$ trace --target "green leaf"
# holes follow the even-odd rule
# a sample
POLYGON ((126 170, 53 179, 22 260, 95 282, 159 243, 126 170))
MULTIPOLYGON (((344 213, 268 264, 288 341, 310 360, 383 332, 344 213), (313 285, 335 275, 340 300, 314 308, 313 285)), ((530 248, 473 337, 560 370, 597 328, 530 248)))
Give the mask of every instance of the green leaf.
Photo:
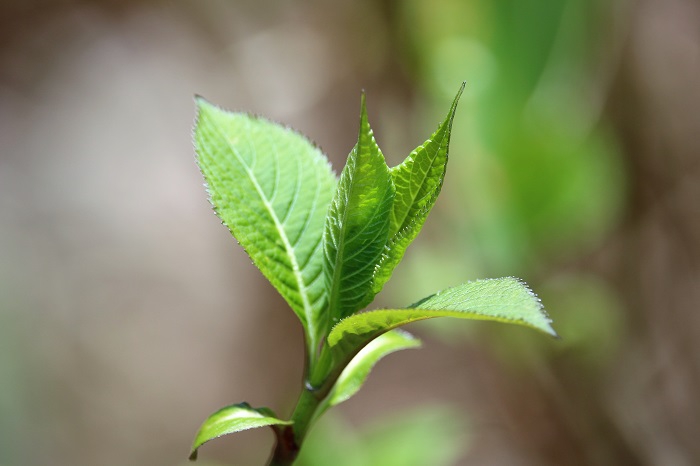
POLYGON ((347 400, 356 394, 364 383, 373 367, 381 359, 391 353, 405 349, 421 347, 421 341, 406 332, 398 330, 393 330, 374 339, 359 352, 344 369, 337 381, 329 397, 329 407, 334 406, 347 400))
POLYGON ((396 193, 391 215, 389 238, 384 254, 375 272, 372 285, 374 294, 378 293, 389 279, 394 269, 402 259, 407 248, 420 231, 441 190, 447 164, 451 129, 457 105, 465 86, 463 82, 445 119, 434 133, 424 144, 417 148, 399 165, 391 169, 392 179, 395 185, 396 193))
POLYGON ((202 424, 196 436, 191 449, 190 460, 196 460, 198 449, 205 443, 215 438, 228 434, 259 427, 282 425, 292 425, 291 421, 284 421, 276 418, 273 412, 268 408, 253 408, 246 402, 238 404, 232 405, 225 407, 214 413, 202 424))
POLYGON ((465 319, 490 320, 523 325, 537 329, 554 336, 556 335, 539 299, 526 285, 517 278, 508 278, 477 280, 441 291, 418 302, 406 309, 371 311, 353 315, 341 321, 333 328, 328 337, 328 344, 337 363, 348 359, 375 338, 392 329, 413 322, 438 317, 453 317, 465 319))
POLYGON ((363 94, 358 142, 351 152, 341 174, 338 186, 328 212, 324 233, 325 267, 326 286, 329 290, 329 325, 369 304, 374 296, 371 283, 374 270, 380 259, 389 235, 389 220, 395 191, 388 166, 375 140, 367 118, 365 99, 363 94))
POLYGON ((199 165, 207 183, 211 201, 217 214, 248 253, 255 264, 286 300, 304 325, 311 347, 315 347, 324 329, 320 329, 318 323, 326 302, 326 291, 322 275, 323 267, 322 239, 325 216, 335 188, 336 180, 325 157, 320 150, 300 134, 264 119, 240 113, 233 113, 222 110, 198 97, 197 102, 199 110, 195 133, 195 145, 199 165))

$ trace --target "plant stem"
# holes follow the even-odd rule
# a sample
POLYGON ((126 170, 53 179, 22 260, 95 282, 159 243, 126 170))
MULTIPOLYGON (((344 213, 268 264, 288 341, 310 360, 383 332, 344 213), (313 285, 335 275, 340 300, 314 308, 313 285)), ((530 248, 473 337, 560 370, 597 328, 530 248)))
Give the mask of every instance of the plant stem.
POLYGON ((276 430, 277 438, 277 443, 271 457, 268 462, 268 466, 289 466, 293 464, 298 454, 300 446, 295 442, 292 426, 285 426, 283 429, 276 430))
POLYGON ((277 431, 277 444, 269 461, 267 466, 289 466, 293 464, 300 450, 301 446, 315 416, 316 411, 324 397, 320 394, 306 387, 304 387, 291 418, 293 424, 282 428, 277 431))

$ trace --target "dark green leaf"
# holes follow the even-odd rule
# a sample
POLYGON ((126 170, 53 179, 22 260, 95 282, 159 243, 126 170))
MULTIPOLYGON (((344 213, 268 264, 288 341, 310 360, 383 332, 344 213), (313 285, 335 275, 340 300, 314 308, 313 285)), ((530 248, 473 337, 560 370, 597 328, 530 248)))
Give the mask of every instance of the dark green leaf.
POLYGON ((329 290, 329 325, 353 313, 367 305, 374 296, 371 283, 374 270, 380 259, 388 238, 390 224, 389 220, 395 191, 384 157, 376 143, 367 118, 364 94, 362 100, 360 126, 358 141, 349 156, 327 215, 324 233, 325 267, 326 286, 329 290))

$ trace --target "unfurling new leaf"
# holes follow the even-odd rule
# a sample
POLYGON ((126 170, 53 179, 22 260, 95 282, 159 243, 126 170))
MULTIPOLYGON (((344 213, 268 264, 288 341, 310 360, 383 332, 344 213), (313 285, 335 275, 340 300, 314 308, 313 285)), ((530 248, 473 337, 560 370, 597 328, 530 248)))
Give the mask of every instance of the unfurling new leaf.
POLYGON ((368 121, 364 96, 363 94, 358 141, 349 156, 327 215, 324 233, 325 265, 324 270, 329 297, 328 317, 331 324, 363 308, 373 299, 372 280, 375 269, 380 260, 388 239, 390 224, 390 214, 394 201, 395 190, 391 175, 382 153, 377 145, 368 121))
POLYGON ((445 119, 431 137, 422 145, 417 148, 399 165, 390 169, 396 192, 390 219, 389 239, 383 256, 373 276, 373 293, 377 294, 389 279, 394 269, 402 259, 407 248, 419 233, 440 192, 443 182, 448 159, 448 150, 452 124, 458 102, 464 88, 462 84, 445 119))

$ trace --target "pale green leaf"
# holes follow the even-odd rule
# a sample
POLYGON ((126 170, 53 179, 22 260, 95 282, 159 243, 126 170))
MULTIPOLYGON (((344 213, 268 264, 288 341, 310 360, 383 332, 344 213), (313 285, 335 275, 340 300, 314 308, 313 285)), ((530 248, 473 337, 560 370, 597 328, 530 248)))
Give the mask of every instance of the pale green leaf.
POLYGON ((228 434, 259 427, 282 425, 291 425, 291 421, 284 421, 276 418, 273 412, 267 408, 253 408, 247 403, 241 403, 225 407, 214 413, 202 424, 196 436, 191 449, 190 460, 195 460, 197 457, 197 451, 203 444, 215 438, 228 434))
POLYGON ((554 336, 556 335, 538 297, 521 280, 511 277, 506 278, 478 280, 441 291, 416 303, 407 309, 377 310, 353 315, 342 320, 333 328, 328 337, 328 344, 336 362, 340 362, 351 357, 376 337, 392 329, 413 322, 438 317, 452 317, 466 319, 489 320, 523 325, 534 328, 554 336))
POLYGON ((389 238, 382 258, 373 278, 373 293, 378 293, 389 279, 394 269, 402 259, 407 248, 419 233, 440 192, 443 182, 448 159, 448 153, 452 123, 458 102, 464 88, 464 82, 458 92, 446 117, 435 132, 424 144, 417 148, 399 165, 390 170, 396 191, 391 216, 389 238))
POLYGON ((373 298, 371 282, 375 266, 379 261, 388 238, 390 213, 394 197, 394 187, 384 157, 376 143, 367 118, 365 99, 363 94, 358 142, 351 152, 342 173, 327 216, 324 233, 325 267, 326 286, 329 290, 329 326, 336 321, 366 306, 373 298))
POLYGON ((344 369, 334 386, 329 398, 329 406, 334 406, 347 400, 356 394, 364 383, 373 367, 381 359, 391 353, 405 349, 420 347, 421 341, 406 332, 398 330, 392 330, 374 339, 359 352, 344 369))
POLYGON ((321 312, 326 302, 326 290, 322 274, 323 268, 322 238, 325 216, 335 188, 336 180, 325 157, 320 150, 300 134, 264 119, 245 114, 227 112, 198 97, 197 102, 199 110, 195 133, 197 160, 206 181, 211 201, 217 214, 248 253, 255 264, 282 295, 300 319, 307 332, 310 347, 315 347, 323 331, 318 324, 321 312))

